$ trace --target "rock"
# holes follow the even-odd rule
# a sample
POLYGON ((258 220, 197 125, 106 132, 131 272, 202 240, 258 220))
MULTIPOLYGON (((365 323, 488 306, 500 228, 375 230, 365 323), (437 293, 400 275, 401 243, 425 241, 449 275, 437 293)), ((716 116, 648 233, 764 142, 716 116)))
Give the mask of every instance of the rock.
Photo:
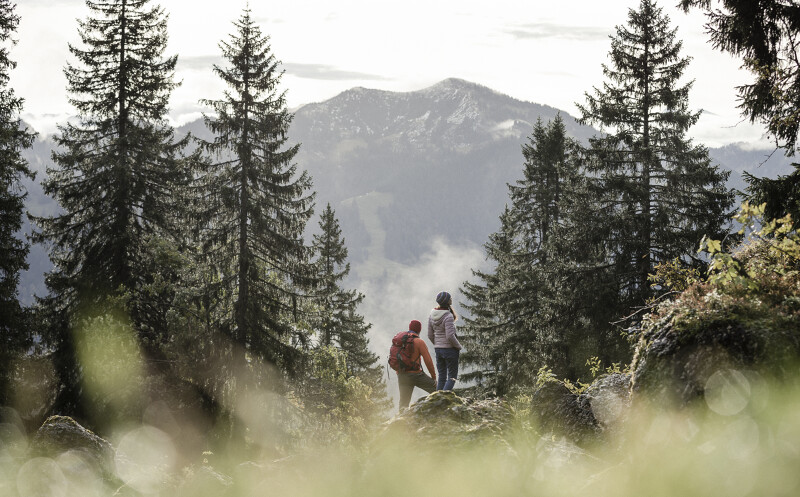
POLYGON ((223 474, 208 466, 201 466, 198 468, 194 469, 187 475, 177 490, 178 497, 202 497, 206 496, 211 497, 223 497, 231 494, 234 486, 233 479, 229 476, 223 474))
POLYGON ((779 379, 787 376, 786 366, 800 358, 800 335, 794 330, 769 327, 759 323, 744 323, 733 318, 712 316, 708 319, 695 324, 690 328, 681 326, 681 321, 661 319, 644 330, 637 345, 632 366, 632 390, 637 399, 663 404, 668 403, 678 407, 684 407, 703 399, 707 382, 718 371, 756 371, 779 379))
POLYGON ((504 436, 513 419, 513 410, 504 400, 494 398, 481 400, 460 397, 451 391, 438 391, 421 399, 387 422, 384 426, 384 435, 405 435, 410 432, 428 441, 445 440, 451 445, 495 442, 506 446, 504 436))
POLYGON ((592 411, 589 397, 577 395, 571 391, 561 381, 547 381, 534 391, 531 402, 531 412, 538 422, 540 428, 543 432, 565 437, 576 444, 581 445, 596 440, 601 430, 600 425, 592 411))
POLYGON ((562 439, 556 447, 574 446, 584 446, 597 441, 604 437, 608 431, 620 428, 629 410, 630 404, 630 374, 614 373, 600 376, 580 394, 571 391, 563 382, 555 380, 547 381, 535 390, 531 402, 531 412, 546 440, 562 439))
MULTIPOLYGON (((626 373, 614 373, 600 376, 579 396, 588 403, 592 414, 602 431, 618 428, 625 418, 630 406, 631 375, 626 373)), ((579 405, 584 405, 582 400, 578 400, 579 405)))
POLYGON ((800 238, 795 232, 776 237, 755 234, 734 252, 716 260, 717 268, 706 281, 694 283, 671 299, 663 301, 642 319, 631 367, 634 402, 649 400, 661 407, 670 403, 680 408, 707 400, 707 391, 721 381, 738 391, 736 384, 748 382, 747 377, 763 377, 771 381, 796 381, 800 346, 800 238))
POLYGON ((87 464, 91 471, 106 481, 116 481, 114 466, 114 449, 110 443, 79 424, 72 418, 65 416, 50 416, 42 425, 31 440, 29 451, 30 457, 36 457, 57 458, 66 453, 83 461, 87 464))

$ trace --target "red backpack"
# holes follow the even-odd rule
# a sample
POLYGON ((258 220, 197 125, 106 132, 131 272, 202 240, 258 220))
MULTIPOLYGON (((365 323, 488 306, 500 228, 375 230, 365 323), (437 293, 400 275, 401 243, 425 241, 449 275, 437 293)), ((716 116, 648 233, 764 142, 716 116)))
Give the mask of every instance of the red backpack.
POLYGON ((391 368, 398 372, 415 371, 419 371, 421 368, 420 360, 412 361, 411 357, 413 349, 413 340, 420 337, 415 333, 410 331, 404 331, 396 334, 393 338, 388 361, 391 368))

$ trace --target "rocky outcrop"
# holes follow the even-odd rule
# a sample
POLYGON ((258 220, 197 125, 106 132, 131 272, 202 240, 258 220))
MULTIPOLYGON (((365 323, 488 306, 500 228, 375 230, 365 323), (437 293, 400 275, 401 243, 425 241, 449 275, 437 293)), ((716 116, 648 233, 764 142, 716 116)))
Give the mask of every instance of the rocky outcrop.
POLYGON ((613 373, 600 376, 580 395, 580 405, 588 405, 597 424, 602 432, 617 430, 626 417, 630 406, 631 375, 626 373, 613 373))
POLYGON ((665 320, 648 327, 643 333, 637 346, 632 367, 632 390, 637 399, 680 407, 685 407, 703 399, 707 384, 712 376, 721 371, 753 371, 778 379, 786 377, 787 369, 800 358, 800 334, 797 329, 790 329, 758 322, 754 323, 728 318, 712 318, 681 328, 681 321, 665 320))
POLYGON ((542 434, 561 437, 580 446, 584 446, 600 440, 610 431, 617 429, 625 418, 630 406, 630 374, 615 373, 600 376, 580 394, 573 392, 563 382, 555 380, 546 381, 535 390, 531 402, 531 412, 542 434))
MULTIPOLYGON (((759 231, 731 254, 717 253, 713 255, 712 270, 706 281, 692 284, 674 298, 663 302, 643 318, 631 368, 634 399, 650 400, 662 406, 668 403, 680 407, 709 400, 706 391, 722 380, 729 381, 732 388, 749 374, 779 381, 795 379, 800 358, 800 238, 786 219, 777 223, 764 223, 759 231)), ((761 209, 745 204, 737 219, 744 224, 755 223, 754 215, 761 209)))
POLYGON ((559 381, 546 381, 535 390, 531 402, 531 412, 540 429, 543 434, 551 433, 558 436, 562 436, 580 445, 595 440, 600 432, 600 426, 592 411, 587 399, 575 394, 559 381))
POLYGON ((86 464, 89 470, 105 480, 116 480, 114 465, 114 449, 110 443, 79 424, 72 418, 65 416, 51 416, 43 424, 36 433, 30 443, 29 452, 31 457, 56 458, 65 453, 75 456, 86 464))
POLYGON ((451 391, 438 391, 421 399, 390 420, 384 426, 382 436, 404 436, 411 433, 427 441, 446 440, 449 446, 456 445, 468 445, 476 443, 490 443, 494 442, 505 445, 504 436, 510 428, 514 412, 505 400, 495 398, 480 400, 460 397, 451 391))

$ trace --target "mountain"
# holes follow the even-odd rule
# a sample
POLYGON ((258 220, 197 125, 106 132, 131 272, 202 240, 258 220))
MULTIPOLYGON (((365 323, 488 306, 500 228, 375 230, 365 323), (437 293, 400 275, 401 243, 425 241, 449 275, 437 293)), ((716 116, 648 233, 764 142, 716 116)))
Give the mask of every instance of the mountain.
POLYGON ((792 171, 791 163, 799 160, 795 157, 791 159, 784 156, 780 149, 759 149, 743 148, 743 144, 730 144, 722 147, 708 149, 713 162, 732 172, 727 185, 740 191, 746 190, 747 184, 744 178, 744 173, 747 172, 757 177, 775 178, 781 175, 785 175, 792 171))
MULTIPOLYGON (((26 212, 39 216, 50 215, 56 213, 58 209, 58 203, 44 193, 41 182, 46 175, 46 168, 52 165, 51 154, 55 144, 46 137, 38 136, 31 148, 23 151, 22 155, 28 163, 35 176, 33 180, 24 177, 22 185, 27 193, 25 204, 26 212)), ((18 288, 21 301, 27 305, 34 303, 34 295, 45 295, 44 274, 52 268, 46 248, 38 244, 31 244, 27 260, 29 268, 21 273, 18 288)), ((22 230, 24 235, 31 233, 31 224, 28 218, 24 215, 22 230)))
MULTIPOLYGON (((323 102, 304 105, 297 109, 289 133, 290 141, 302 143, 296 164, 311 173, 317 193, 317 213, 330 201, 340 221, 353 265, 353 284, 365 291, 366 285, 378 294, 399 277, 397 271, 418 268, 409 284, 440 271, 445 259, 459 268, 446 287, 454 290, 469 274, 469 268, 481 263, 481 246, 499 225, 498 217, 507 199, 507 185, 522 177, 521 145, 525 143, 537 118, 546 122, 561 113, 569 134, 583 142, 596 133, 595 129, 579 125, 573 117, 552 107, 518 100, 480 85, 457 79, 448 79, 426 89, 401 93, 355 87, 323 102), (460 257, 466 250, 471 254, 467 260, 460 257)), ((711 150, 711 156, 724 167, 735 171, 730 182, 742 188, 741 171, 747 170, 770 177, 788 172, 788 160, 775 153, 768 166, 756 167, 769 151, 744 151, 736 145, 711 150)), ((38 183, 50 161, 51 141, 40 140, 25 155, 39 174, 35 185, 29 185, 28 209, 36 213, 52 212, 58 207, 42 193, 38 183)), ((21 297, 30 303, 32 292, 43 293, 42 274, 48 265, 43 249, 35 246, 30 256, 31 270, 22 276, 21 297)), ((207 139, 211 136, 200 119, 178 129, 207 139)), ((317 228, 314 219, 308 229, 317 228)))
MULTIPOLYGON (((456 79, 448 79, 428 88, 406 93, 354 88, 324 102, 305 105, 297 110, 289 134, 290 139, 302 145, 295 160, 313 176, 319 210, 329 201, 334 207, 347 236, 351 259, 355 262, 366 261, 373 238, 369 228, 377 222, 385 234, 382 253, 391 260, 411 264, 421 256, 428 242, 439 237, 458 243, 482 244, 494 228, 507 196, 506 183, 521 176, 521 147, 537 118, 552 120, 560 111, 552 107, 521 101, 476 84, 456 79)), ((572 117, 562 112, 569 133, 585 140, 594 133, 592 129, 578 124, 572 117)), ((195 122, 181 129, 205 138, 209 134, 201 122, 195 122)))

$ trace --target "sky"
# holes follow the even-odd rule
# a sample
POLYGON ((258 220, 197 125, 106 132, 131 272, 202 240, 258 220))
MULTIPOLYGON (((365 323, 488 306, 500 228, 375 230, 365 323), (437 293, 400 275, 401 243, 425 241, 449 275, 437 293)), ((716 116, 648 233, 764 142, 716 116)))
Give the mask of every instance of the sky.
MULTIPOLYGON (((576 103, 585 102, 584 93, 603 83, 602 64, 606 62, 614 27, 626 22, 628 9, 638 7, 638 0, 491 0, 294 0, 287 2, 250 1, 249 6, 262 31, 270 37, 272 51, 286 71, 282 81, 290 108, 325 100, 355 86, 395 91, 419 90, 451 76, 478 83, 518 99, 552 106, 577 116, 576 103)), ((51 133, 74 112, 68 102, 63 69, 69 59, 68 43, 78 44, 77 19, 85 19, 90 13, 83 0, 17 0, 17 12, 21 17, 12 57, 19 64, 12 73, 11 85, 25 101, 23 118, 42 133, 51 133)), ((735 86, 748 82, 751 76, 739 68, 741 61, 711 48, 704 30, 704 17, 699 11, 685 14, 674 7, 677 0, 660 2, 684 42, 683 54, 693 57, 684 81, 695 80, 689 106, 704 113, 689 135, 709 147, 741 142, 753 146, 766 143, 762 129, 742 120, 737 105, 735 86)), ((175 78, 183 83, 172 94, 170 116, 176 125, 198 118, 205 109, 197 102, 204 98, 220 98, 225 87, 212 72, 212 64, 221 62, 218 44, 233 32, 233 23, 248 4, 243 0, 204 2, 193 0, 160 0, 160 4, 169 15, 169 42, 166 55, 179 55, 175 78)))

